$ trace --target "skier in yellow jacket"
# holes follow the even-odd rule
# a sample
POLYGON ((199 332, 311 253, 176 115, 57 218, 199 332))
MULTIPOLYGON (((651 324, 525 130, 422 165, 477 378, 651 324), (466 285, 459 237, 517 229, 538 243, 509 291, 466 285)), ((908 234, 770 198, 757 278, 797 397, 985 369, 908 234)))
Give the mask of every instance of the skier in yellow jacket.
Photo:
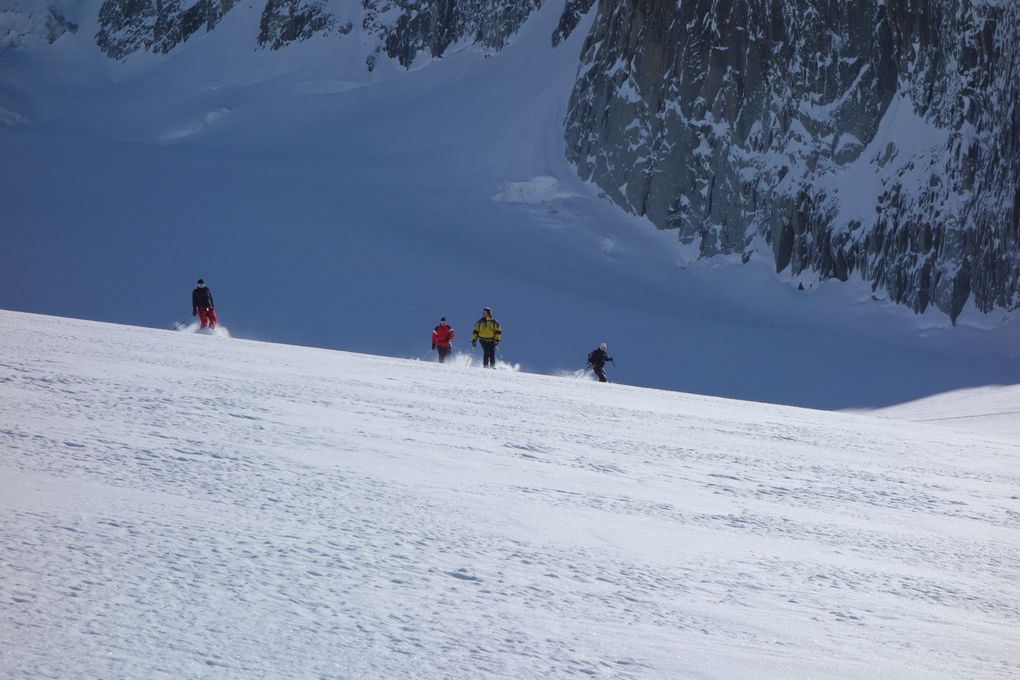
POLYGON ((501 329, 498 321, 492 318, 491 308, 485 306, 481 319, 474 325, 471 338, 472 347, 476 346, 477 341, 481 341, 483 352, 483 367, 495 368, 495 350, 501 338, 501 329))

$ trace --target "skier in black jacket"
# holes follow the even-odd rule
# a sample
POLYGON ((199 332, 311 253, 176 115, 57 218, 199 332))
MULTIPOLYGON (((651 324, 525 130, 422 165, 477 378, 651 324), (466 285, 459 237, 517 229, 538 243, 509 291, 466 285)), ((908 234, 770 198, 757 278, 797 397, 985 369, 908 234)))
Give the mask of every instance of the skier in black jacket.
POLYGON ((217 323, 217 319, 214 307, 213 297, 209 288, 205 286, 204 279, 197 279, 197 286, 194 290, 192 295, 193 309, 193 316, 198 316, 201 329, 209 328, 210 330, 215 329, 217 323))
POLYGON ((613 358, 608 356, 606 351, 607 345, 603 342, 594 350, 588 354, 587 360, 589 365, 597 376, 600 382, 607 382, 607 377, 605 371, 605 365, 607 361, 613 361, 613 358))

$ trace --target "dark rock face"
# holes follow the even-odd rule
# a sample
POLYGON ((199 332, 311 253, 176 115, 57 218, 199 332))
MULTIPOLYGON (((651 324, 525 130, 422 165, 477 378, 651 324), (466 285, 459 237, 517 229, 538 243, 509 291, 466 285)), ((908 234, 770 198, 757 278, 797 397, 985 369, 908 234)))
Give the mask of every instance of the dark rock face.
POLYGON ((425 53, 432 57, 441 57, 452 44, 465 40, 495 51, 503 48, 528 17, 542 5, 541 0, 364 0, 365 15, 364 27, 367 32, 381 36, 384 53, 406 67, 410 66, 419 53, 425 53))
POLYGON ((67 19, 59 12, 53 8, 49 8, 45 24, 47 42, 51 44, 67 33, 76 33, 78 30, 78 25, 67 19))
POLYGON ((96 36, 97 43, 101 50, 111 58, 121 59, 138 50, 167 53, 201 29, 211 30, 228 11, 236 4, 237 0, 202 0, 183 10, 181 0, 106 0, 101 7, 99 18, 99 30, 96 36))
MULTIPOLYGON (((379 40, 378 54, 384 53, 407 68, 420 53, 439 58, 455 43, 472 43, 494 51, 502 49, 530 15, 541 6, 543 0, 362 0, 363 28, 379 40)), ((182 0, 106 0, 101 7, 97 43, 108 56, 119 60, 138 50, 167 53, 202 28, 212 30, 225 13, 237 4, 237 0, 202 0, 186 9, 182 9, 182 0)), ((257 44, 274 50, 317 34, 349 35, 354 27, 350 23, 340 24, 329 11, 327 0, 260 0, 264 2, 257 44)), ((591 5, 592 0, 570 0, 570 5, 591 5)), ((368 58, 370 70, 377 58, 373 55, 368 58)))
MULTIPOLYGON (((106 0, 101 7, 99 21, 100 29, 96 37, 99 47, 110 57, 120 59, 138 50, 167 53, 185 41, 200 29, 212 30, 227 12, 237 4, 237 0, 201 0, 187 9, 181 10, 181 0, 106 0)), ((324 8, 324 0, 266 0, 260 23, 260 30, 257 40, 258 45, 278 49, 289 43, 306 39, 317 33, 351 33, 351 24, 338 25, 334 17, 324 8)))
POLYGON ((593 5, 595 0, 567 0, 557 28, 552 37, 552 45, 556 47, 573 33, 583 16, 588 13, 593 5))
POLYGON ((985 0, 775 0, 750 4, 737 0, 699 0, 677 3, 654 0, 599 1, 595 25, 588 36, 566 123, 569 156, 584 178, 591 178, 617 202, 663 228, 677 229, 682 242, 699 244, 701 255, 736 254, 745 260, 764 251, 779 270, 845 279, 857 274, 896 301, 921 312, 932 304, 955 319, 969 298, 982 310, 1020 307, 1020 3, 985 0))
POLYGON ((271 49, 278 49, 290 43, 308 39, 317 33, 326 33, 333 32, 344 35, 349 34, 353 28, 351 24, 338 25, 334 17, 324 8, 322 0, 307 2, 300 0, 268 0, 261 17, 258 44, 262 46, 269 45, 271 49))

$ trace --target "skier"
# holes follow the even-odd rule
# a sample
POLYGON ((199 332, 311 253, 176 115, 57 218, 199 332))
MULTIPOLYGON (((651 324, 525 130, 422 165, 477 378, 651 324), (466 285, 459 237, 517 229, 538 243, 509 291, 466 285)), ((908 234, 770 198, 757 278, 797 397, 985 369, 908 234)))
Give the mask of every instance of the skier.
POLYGON ((207 327, 211 330, 215 329, 217 322, 217 317, 214 308, 213 297, 209 288, 205 286, 204 279, 197 279, 197 286, 194 290, 192 295, 193 309, 193 316, 198 316, 201 329, 206 329, 207 327))
POLYGON ((491 308, 485 306, 481 319, 474 325, 471 340, 472 347, 476 347, 476 341, 481 341, 483 352, 483 367, 495 368, 495 349, 501 339, 501 329, 499 324, 492 316, 491 308))
POLYGON ((607 382, 607 377, 605 371, 605 365, 607 361, 613 361, 613 358, 608 356, 606 351, 608 346, 603 341, 597 348, 589 353, 587 359, 588 364, 601 382, 607 382))
POLYGON ((442 317, 432 333, 432 341, 431 345, 432 349, 438 351, 438 361, 442 364, 450 353, 452 348, 451 343, 455 336, 454 330, 449 326, 445 317, 442 317))

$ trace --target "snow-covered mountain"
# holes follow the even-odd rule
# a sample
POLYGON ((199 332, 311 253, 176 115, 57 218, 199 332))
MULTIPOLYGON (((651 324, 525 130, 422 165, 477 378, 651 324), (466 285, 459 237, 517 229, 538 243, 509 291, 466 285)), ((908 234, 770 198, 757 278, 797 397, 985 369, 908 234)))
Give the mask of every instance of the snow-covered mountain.
MULTIPOLYGON (((1019 440, 990 419, 975 429, 807 410, 468 366, 462 361, 444 365, 0 311, 0 677, 176 677, 485 678, 698 678, 726 680, 777 678, 1003 679, 1017 678, 1020 448, 1019 440)), ((1016 387, 957 395, 957 411, 991 416, 1018 393, 1016 387)), ((910 420, 944 416, 915 404, 910 420)))
MULTIPOLYGON (((845 1, 796 1, 750 4, 716 0, 618 3, 569 0, 550 39, 554 45, 569 36, 585 13, 594 12, 565 124, 568 157, 614 201, 663 228, 676 229, 698 256, 766 257, 777 269, 807 279, 860 277, 883 295, 920 312, 934 305, 955 320, 971 298, 979 310, 1016 309, 1020 299, 1020 5, 997 0, 845 1)), ((498 52, 543 5, 542 0, 262 0, 258 29, 244 39, 251 45, 275 50, 315 36, 359 42, 368 71, 383 57, 408 68, 462 45, 498 52)), ((196 36, 213 32, 237 0, 104 0, 99 8, 95 43, 112 60, 142 51, 166 54, 196 36)), ((48 3, 34 13, 46 21, 34 30, 51 42, 75 25, 48 3)), ((15 45, 18 31, 9 29, 3 43, 15 45)))
POLYGON ((948 317, 931 309, 923 315, 876 301, 871 285, 851 275, 847 283, 807 279, 759 258, 734 268, 724 255, 692 260, 675 237, 605 199, 621 197, 579 177, 565 135, 572 134, 578 88, 590 82, 589 60, 608 8, 583 2, 158 2, 0 0, 0 25, 8 28, 0 69, 0 307, 165 328, 189 317, 191 287, 199 276, 210 282, 222 319, 237 336, 406 357, 427 356, 431 331, 441 315, 452 320, 462 350, 483 305, 492 306, 505 331, 502 353, 526 371, 554 374, 582 369, 588 350, 605 340, 618 361, 613 380, 633 384, 824 408, 888 406, 958 389, 1020 382, 1020 325, 1014 312, 982 313, 971 298, 952 328, 948 317), (70 29, 54 37, 46 26, 58 14, 70 29), (99 45, 121 45, 115 59, 99 45))
POLYGON ((747 261, 758 256, 804 279, 861 277, 882 295, 920 312, 933 305, 955 319, 970 299, 982 311, 1020 306, 1020 3, 995 0, 820 0, 747 3, 724 0, 703 0, 669 3, 641 0, 627 3, 602 2, 582 55, 582 67, 567 120, 568 152, 583 176, 598 183, 614 200, 663 227, 673 228, 703 256, 727 254, 747 261))

